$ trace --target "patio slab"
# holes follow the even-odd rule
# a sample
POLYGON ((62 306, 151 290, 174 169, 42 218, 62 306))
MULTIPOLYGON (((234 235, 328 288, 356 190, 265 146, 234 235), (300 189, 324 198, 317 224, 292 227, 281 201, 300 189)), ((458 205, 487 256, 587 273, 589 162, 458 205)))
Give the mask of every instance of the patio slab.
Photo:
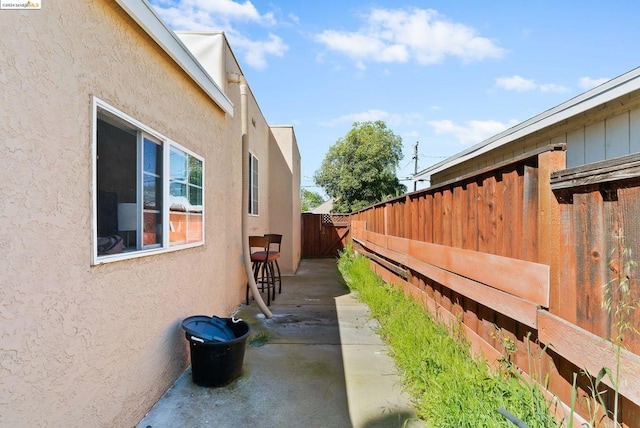
POLYGON ((283 277, 283 291, 270 306, 274 316, 268 320, 260 313, 255 303, 241 306, 237 316, 248 322, 252 329, 246 349, 242 375, 228 387, 206 388, 192 384, 190 367, 186 370, 139 424, 137 428, 192 427, 363 427, 423 427, 417 419, 409 397, 402 389, 397 371, 386 345, 376 333, 376 322, 369 319, 367 307, 356 300, 344 285, 333 259, 303 260, 297 275, 283 277), (266 339, 264 343, 253 341, 261 332, 266 339))

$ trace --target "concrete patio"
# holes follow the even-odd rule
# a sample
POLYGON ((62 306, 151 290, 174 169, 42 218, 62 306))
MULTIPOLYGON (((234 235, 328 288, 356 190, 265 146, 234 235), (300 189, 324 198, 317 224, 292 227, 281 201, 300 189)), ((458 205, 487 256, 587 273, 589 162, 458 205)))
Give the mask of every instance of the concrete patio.
POLYGON ((228 386, 220 388, 197 387, 192 381, 189 367, 139 423, 137 428, 200 427, 345 427, 369 428, 378 427, 423 427, 422 422, 417 419, 409 398, 403 391, 396 368, 385 344, 376 333, 376 322, 369 319, 367 306, 358 302, 344 285, 334 259, 303 260, 297 274, 283 278, 282 292, 270 306, 274 317, 268 320, 260 313, 255 302, 241 306, 236 316, 248 322, 252 330, 247 343, 242 376, 228 386), (255 339, 265 337, 264 343, 255 339))

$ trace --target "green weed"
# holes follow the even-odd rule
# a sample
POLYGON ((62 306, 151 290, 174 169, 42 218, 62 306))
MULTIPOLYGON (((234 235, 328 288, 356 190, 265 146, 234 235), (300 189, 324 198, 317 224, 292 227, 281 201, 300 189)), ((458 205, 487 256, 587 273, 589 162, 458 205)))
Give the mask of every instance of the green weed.
MULTIPOLYGON (((637 275, 637 261, 633 258, 632 251, 627 245, 624 235, 621 230, 613 236, 617 244, 612 250, 608 264, 612 279, 603 286, 603 296, 602 307, 613 320, 612 334, 610 339, 615 357, 615 364, 613 368, 603 367, 595 377, 585 369, 583 373, 589 380, 589 387, 590 395, 585 398, 591 426, 601 426, 617 428, 622 426, 619 420, 620 415, 619 406, 619 387, 621 379, 621 357, 624 346, 623 341, 626 334, 638 335, 640 333, 633 323, 633 314, 640 306, 640 301, 634 297, 632 290, 632 281, 637 275), (612 386, 613 398, 613 405, 608 407, 605 397, 604 381, 607 377, 612 386), (603 409, 609 419, 600 416, 603 409)), ((576 393, 576 387, 574 382, 574 393, 576 393)))
POLYGON ((249 338, 248 345, 251 347, 260 347, 265 345, 269 339, 271 335, 268 331, 264 330, 253 335, 249 338))
POLYGON ((418 415, 431 427, 513 427, 498 411, 501 406, 533 428, 558 426, 549 414, 541 391, 524 382, 510 370, 491 370, 486 362, 472 359, 468 344, 451 336, 447 327, 438 323, 417 303, 381 280, 369 267, 368 259, 354 255, 349 245, 342 254, 338 263, 339 269, 347 284, 371 310, 371 315, 379 321, 379 334, 387 341, 397 365, 403 374, 403 381, 408 391, 414 398, 418 415))

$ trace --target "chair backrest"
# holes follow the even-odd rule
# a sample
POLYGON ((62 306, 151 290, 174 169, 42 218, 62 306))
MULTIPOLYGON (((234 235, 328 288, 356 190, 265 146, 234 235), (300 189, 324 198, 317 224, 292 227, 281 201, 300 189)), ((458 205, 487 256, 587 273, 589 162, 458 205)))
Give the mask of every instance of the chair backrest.
POLYGON ((264 237, 268 238, 270 243, 270 248, 272 248, 271 245, 275 246, 276 252, 280 252, 281 243, 282 239, 282 235, 280 234, 265 234, 264 237))
POLYGON ((268 237, 262 236, 249 236, 249 246, 251 251, 254 248, 258 248, 263 251, 268 251, 270 242, 268 237))

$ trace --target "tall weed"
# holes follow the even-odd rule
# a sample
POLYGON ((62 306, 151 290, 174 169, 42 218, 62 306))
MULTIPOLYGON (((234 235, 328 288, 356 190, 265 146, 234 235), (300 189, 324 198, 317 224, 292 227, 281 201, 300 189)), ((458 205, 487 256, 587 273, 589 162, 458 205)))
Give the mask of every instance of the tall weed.
POLYGON ((468 344, 451 336, 447 327, 438 323, 417 303, 381 280, 369 267, 368 259, 354 255, 348 246, 338 261, 339 269, 347 284, 370 309, 372 317, 378 320, 380 327, 379 333, 388 343, 396 363, 402 372, 405 385, 414 398, 418 415, 432 427, 509 427, 514 425, 498 412, 501 407, 528 424, 532 428, 552 427, 557 425, 547 410, 544 398, 539 390, 531 387, 520 379, 510 370, 491 370, 485 361, 473 360, 468 344))

